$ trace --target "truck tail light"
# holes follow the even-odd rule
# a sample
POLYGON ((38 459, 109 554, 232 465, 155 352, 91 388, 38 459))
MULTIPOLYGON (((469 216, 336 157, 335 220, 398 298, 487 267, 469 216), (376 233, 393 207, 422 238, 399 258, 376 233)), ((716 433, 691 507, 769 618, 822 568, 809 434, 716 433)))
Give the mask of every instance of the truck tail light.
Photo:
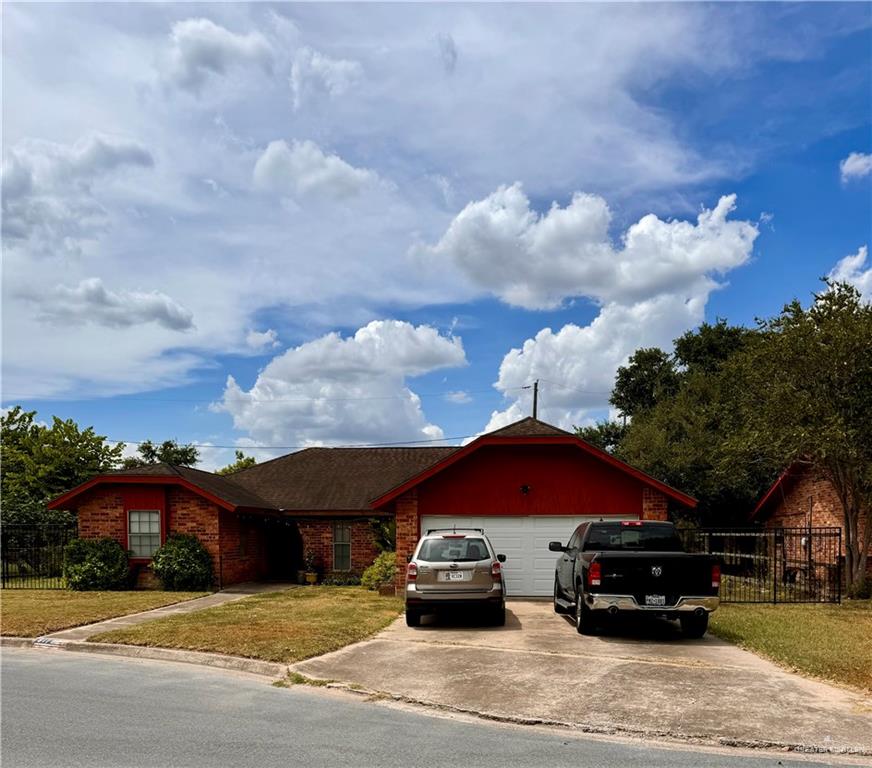
POLYGON ((501 579, 501 563, 498 561, 494 561, 491 566, 491 574, 494 582, 499 582, 501 579))
POLYGON ((626 527, 627 526, 638 527, 643 525, 643 521, 623 521, 622 520, 621 525, 626 527))
POLYGON ((416 581, 418 573, 418 565, 414 562, 410 562, 407 566, 407 581, 413 582, 416 581))
POLYGON ((711 574, 712 578, 711 584, 713 589, 719 589, 720 585, 721 577, 720 565, 716 563, 712 565, 712 570, 711 574))
POLYGON ((599 562, 592 562, 588 571, 588 582, 589 586, 601 586, 601 566, 599 562))

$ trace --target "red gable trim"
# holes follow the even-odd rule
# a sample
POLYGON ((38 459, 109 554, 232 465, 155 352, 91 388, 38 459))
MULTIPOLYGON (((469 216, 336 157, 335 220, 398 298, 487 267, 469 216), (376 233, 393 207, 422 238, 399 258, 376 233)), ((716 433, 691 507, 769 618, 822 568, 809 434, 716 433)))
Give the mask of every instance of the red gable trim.
POLYGON ((145 476, 127 475, 99 475, 54 499, 48 503, 48 509, 66 509, 70 503, 84 493, 99 485, 118 484, 136 484, 173 485, 182 487, 187 489, 225 510, 232 511, 237 511, 239 507, 206 491, 181 477, 166 475, 149 475, 145 476))
POLYGON ((482 436, 372 501, 371 505, 374 509, 383 506, 417 485, 442 471, 483 446, 490 445, 571 445, 636 479, 644 484, 654 488, 686 507, 693 508, 697 507, 697 500, 683 493, 610 455, 606 452, 575 436, 567 435, 516 437, 482 436))
POLYGON ((750 518, 752 520, 756 519, 775 498, 778 493, 783 494, 789 481, 796 478, 798 475, 797 468, 803 466, 803 462, 795 461, 782 472, 760 500, 752 512, 750 518))

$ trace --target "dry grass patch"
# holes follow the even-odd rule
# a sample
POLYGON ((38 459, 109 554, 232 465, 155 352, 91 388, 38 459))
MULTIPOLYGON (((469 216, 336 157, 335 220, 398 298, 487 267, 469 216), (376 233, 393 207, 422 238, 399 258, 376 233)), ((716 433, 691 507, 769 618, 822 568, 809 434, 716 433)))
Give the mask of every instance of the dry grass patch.
POLYGON ((845 601, 842 605, 824 604, 747 605, 730 604, 721 606, 711 617, 710 630, 715 635, 768 658, 790 669, 827 680, 845 684, 872 692, 872 600, 845 601))
POLYGON ((384 597, 359 587, 307 587, 253 596, 225 605, 186 615, 168 617, 125 629, 100 634, 89 639, 94 641, 214 652, 285 663, 291 663, 332 651, 361 640, 382 629, 394 620, 402 609, 402 601, 394 597, 384 597))
POLYGON ((209 593, 201 592, 125 591, 83 592, 65 590, 8 589, 0 591, 0 634, 8 636, 34 637, 72 627, 148 610, 202 596, 209 593))

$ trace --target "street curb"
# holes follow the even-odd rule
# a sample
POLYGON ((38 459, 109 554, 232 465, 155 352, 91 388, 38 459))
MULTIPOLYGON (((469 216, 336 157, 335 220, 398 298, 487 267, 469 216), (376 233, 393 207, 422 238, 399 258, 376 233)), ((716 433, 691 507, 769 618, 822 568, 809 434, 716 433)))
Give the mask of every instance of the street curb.
MULTIPOLYGON (((689 734, 665 730, 639 728, 618 724, 601 725, 569 722, 535 717, 505 715, 435 702, 387 692, 365 689, 345 683, 306 675, 288 665, 220 654, 151 647, 63 640, 46 636, 37 638, 0 637, 0 647, 11 647, 69 651, 101 655, 183 663, 253 674, 276 681, 286 680, 289 672, 295 672, 313 684, 348 693, 370 700, 388 700, 434 710, 472 716, 483 720, 525 726, 543 726, 596 735, 613 735, 647 739, 658 739, 693 744, 806 754, 827 754, 853 756, 872 756, 872 750, 830 747, 817 745, 755 740, 697 734, 689 734)), ((309 685, 307 681, 296 685, 309 685)))
POLYGON ((7 636, 2 636, 0 639, 0 647, 6 647, 23 648, 32 647, 34 642, 34 638, 27 638, 7 636))
POLYGON ((181 663, 211 667, 257 675, 273 680, 286 678, 288 669, 286 665, 241 657, 213 653, 151 647, 66 640, 45 636, 34 639, 20 638, 3 638, 3 645, 14 647, 78 652, 83 653, 181 663), (8 639, 16 641, 7 643, 8 639))

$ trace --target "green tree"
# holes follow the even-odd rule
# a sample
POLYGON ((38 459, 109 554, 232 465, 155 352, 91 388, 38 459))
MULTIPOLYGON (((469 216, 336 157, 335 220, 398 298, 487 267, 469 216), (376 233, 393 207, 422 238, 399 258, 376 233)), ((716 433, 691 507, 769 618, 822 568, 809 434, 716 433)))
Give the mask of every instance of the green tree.
POLYGON ((862 588, 872 533, 872 357, 872 304, 863 301, 858 291, 848 284, 827 282, 827 289, 817 295, 807 310, 797 301, 788 304, 776 318, 759 322, 758 342, 748 345, 725 366, 726 374, 742 384, 733 390, 741 428, 725 434, 724 466, 757 465, 782 468, 797 460, 809 462, 831 482, 842 504, 847 584, 852 591, 862 588))
POLYGON ((240 450, 235 450, 235 461, 232 463, 224 467, 217 470, 217 474, 225 475, 257 465, 256 459, 252 456, 247 456, 240 450))
POLYGON ((149 440, 140 443, 137 449, 139 456, 124 458, 123 463, 123 468, 134 468, 163 462, 170 464, 182 466, 194 466, 199 459, 199 452, 196 446, 189 444, 181 445, 175 440, 167 440, 157 445, 149 440))
POLYGON ((627 426, 617 421, 603 420, 594 425, 583 427, 573 427, 577 436, 611 454, 619 454, 621 443, 628 430, 627 426))
POLYGON ((725 362, 743 347, 754 334, 752 330, 739 326, 731 326, 723 319, 718 319, 715 324, 704 323, 694 330, 688 331, 674 341, 674 361, 688 373, 698 372, 712 373, 720 369, 725 362))
POLYGON ((18 405, 3 415, 0 427, 0 463, 2 467, 0 490, 2 497, 2 519, 5 523, 56 522, 68 519, 67 515, 48 512, 45 507, 46 502, 87 480, 94 475, 116 468, 124 448, 123 444, 109 445, 104 436, 96 434, 91 427, 82 430, 72 419, 62 420, 53 416, 51 426, 35 422, 36 411, 25 411, 18 405))
POLYGON ((614 388, 609 401, 625 416, 632 417, 654 406, 658 399, 672 395, 678 387, 679 377, 671 356, 659 348, 644 348, 636 351, 630 358, 627 365, 618 368, 614 388))

